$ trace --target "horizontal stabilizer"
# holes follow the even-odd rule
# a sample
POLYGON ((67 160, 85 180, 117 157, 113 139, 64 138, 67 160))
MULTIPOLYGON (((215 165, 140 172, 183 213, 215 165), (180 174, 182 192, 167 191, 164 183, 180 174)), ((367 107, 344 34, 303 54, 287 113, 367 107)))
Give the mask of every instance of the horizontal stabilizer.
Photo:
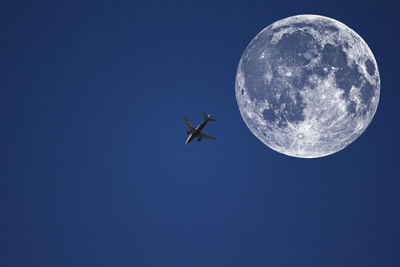
POLYGON ((215 120, 210 117, 210 114, 207 115, 204 111, 203 114, 203 115, 205 119, 209 121, 216 122, 216 120, 215 120))

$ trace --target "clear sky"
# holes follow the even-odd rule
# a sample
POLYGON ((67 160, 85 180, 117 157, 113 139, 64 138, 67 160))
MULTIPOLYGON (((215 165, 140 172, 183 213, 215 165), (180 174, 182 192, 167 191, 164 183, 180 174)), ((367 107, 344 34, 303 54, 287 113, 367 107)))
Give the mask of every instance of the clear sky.
POLYGON ((3 1, 0 7, 0 123, 0 267, 93 266, 194 266, 353 267, 400 266, 400 182, 398 153, 400 149, 399 132, 399 16, 400 4, 396 1, 299 1, 295 0, 263 1, 114 1, 3 1), (237 64, 248 43, 262 29, 277 20, 297 14, 318 14, 337 19, 356 31, 367 43, 376 57, 381 77, 381 97, 377 112, 370 126, 353 144, 336 154, 318 159, 298 159, 279 154, 262 144, 248 129, 242 119, 235 99, 234 86, 237 64), (210 113, 218 122, 207 125, 203 132, 218 138, 185 145, 187 127, 183 119, 186 115, 195 125, 202 120, 202 111, 210 113))

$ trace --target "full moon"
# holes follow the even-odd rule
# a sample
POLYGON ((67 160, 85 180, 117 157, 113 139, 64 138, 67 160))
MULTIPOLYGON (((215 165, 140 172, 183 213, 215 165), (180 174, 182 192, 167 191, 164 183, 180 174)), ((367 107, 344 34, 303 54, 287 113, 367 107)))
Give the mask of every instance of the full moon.
POLYGON ((235 89, 236 98, 243 120, 254 135, 266 145, 276 151, 291 156, 303 158, 315 158, 330 155, 343 149, 357 139, 369 125, 377 109, 380 93, 380 80, 377 63, 369 47, 357 33, 339 21, 326 17, 315 15, 299 15, 280 20, 270 25, 257 34, 247 47, 240 60, 237 71, 235 89))

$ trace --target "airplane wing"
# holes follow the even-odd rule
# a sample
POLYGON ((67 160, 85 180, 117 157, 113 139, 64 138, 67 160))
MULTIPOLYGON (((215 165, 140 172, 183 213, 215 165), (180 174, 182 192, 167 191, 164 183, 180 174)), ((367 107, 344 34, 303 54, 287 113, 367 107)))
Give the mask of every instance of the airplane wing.
POLYGON ((216 138, 215 137, 204 135, 206 134, 199 133, 198 137, 200 138, 211 139, 215 140, 216 138))
POLYGON ((193 128, 194 128, 192 124, 190 122, 185 116, 184 119, 186 122, 188 126, 190 132, 193 128))

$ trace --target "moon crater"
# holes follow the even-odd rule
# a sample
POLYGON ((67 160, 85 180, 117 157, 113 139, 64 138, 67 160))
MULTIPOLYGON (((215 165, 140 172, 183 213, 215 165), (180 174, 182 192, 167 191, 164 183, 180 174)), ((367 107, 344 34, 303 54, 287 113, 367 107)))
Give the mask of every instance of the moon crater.
POLYGON ((241 114, 246 124, 253 134, 269 147, 286 155, 305 158, 313 158, 325 156, 341 150, 358 138, 371 122, 378 106, 380 90, 380 79, 376 61, 369 47, 359 35, 341 22, 326 17, 314 15, 300 15, 280 20, 263 29, 250 43, 244 52, 239 63, 236 78, 236 97, 241 114))

